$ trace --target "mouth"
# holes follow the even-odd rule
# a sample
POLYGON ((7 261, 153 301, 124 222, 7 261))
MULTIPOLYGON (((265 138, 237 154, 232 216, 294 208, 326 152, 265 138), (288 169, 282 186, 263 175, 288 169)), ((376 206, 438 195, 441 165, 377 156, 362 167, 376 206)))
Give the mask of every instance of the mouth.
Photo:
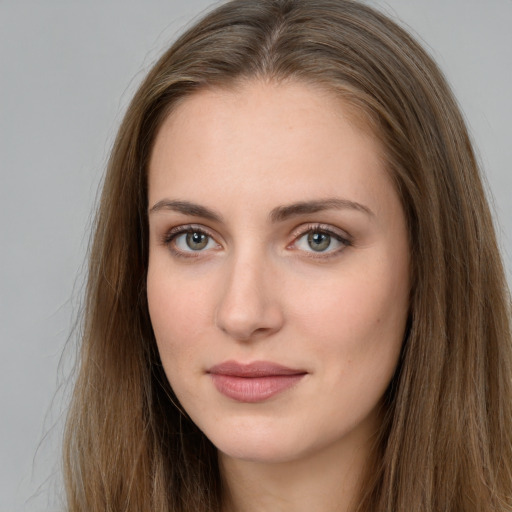
POLYGON ((262 402, 290 388, 299 382, 308 372, 302 369, 289 368, 275 363, 263 361, 257 361, 247 364, 242 364, 235 361, 227 361, 210 368, 207 372, 210 376, 217 390, 227 397, 239 402, 250 403, 262 402))

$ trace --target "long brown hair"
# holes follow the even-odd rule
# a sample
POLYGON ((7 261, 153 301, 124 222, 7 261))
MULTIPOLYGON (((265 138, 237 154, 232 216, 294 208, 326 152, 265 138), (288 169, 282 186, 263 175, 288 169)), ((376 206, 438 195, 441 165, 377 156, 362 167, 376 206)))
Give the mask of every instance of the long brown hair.
POLYGON ((351 0, 235 0, 219 6, 184 34, 157 62, 137 92, 122 122, 110 159, 97 216, 91 252, 78 375, 66 428, 64 463, 69 512, 140 511, 217 511, 221 508, 222 486, 214 447, 182 411, 163 373, 148 315, 145 288, 148 253, 147 196, 146 178, 148 161, 157 129, 179 100, 204 87, 235 85, 240 80, 262 78, 278 81, 288 79, 315 83, 336 92, 358 110, 385 148, 387 168, 395 183, 407 217, 413 265, 409 323, 399 365, 387 392, 385 418, 357 507, 360 512, 491 511, 512 510, 512 393, 510 301, 491 218, 474 154, 462 116, 441 72, 424 50, 399 26, 371 8, 351 0))

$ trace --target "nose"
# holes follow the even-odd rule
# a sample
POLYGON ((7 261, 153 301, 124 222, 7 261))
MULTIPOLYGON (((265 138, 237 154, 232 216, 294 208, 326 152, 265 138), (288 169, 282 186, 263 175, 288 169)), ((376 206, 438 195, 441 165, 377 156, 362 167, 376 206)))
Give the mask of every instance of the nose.
POLYGON ((278 296, 279 283, 274 279, 274 275, 269 266, 262 258, 238 258, 227 270, 222 292, 216 313, 216 321, 217 327, 234 339, 241 341, 247 341, 267 336, 280 330, 284 322, 283 311, 278 296))

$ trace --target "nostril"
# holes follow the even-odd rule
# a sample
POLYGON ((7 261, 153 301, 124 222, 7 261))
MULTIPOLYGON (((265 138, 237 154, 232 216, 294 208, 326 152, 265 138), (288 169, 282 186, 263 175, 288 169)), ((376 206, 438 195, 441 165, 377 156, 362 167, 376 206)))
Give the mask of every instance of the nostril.
POLYGON ((226 270, 224 285, 220 288, 222 291, 219 297, 215 315, 216 326, 233 339, 243 341, 272 334, 281 328, 283 321, 282 311, 278 291, 274 283, 270 281, 271 273, 268 264, 259 252, 251 249, 245 250, 244 254, 238 253, 226 270))
POLYGON ((257 306, 253 303, 251 308, 249 304, 238 303, 233 307, 228 307, 225 303, 218 309, 216 317, 216 323, 217 327, 232 338, 241 341, 251 340, 253 338, 272 334, 280 329, 283 323, 282 315, 279 306, 262 303, 257 306))

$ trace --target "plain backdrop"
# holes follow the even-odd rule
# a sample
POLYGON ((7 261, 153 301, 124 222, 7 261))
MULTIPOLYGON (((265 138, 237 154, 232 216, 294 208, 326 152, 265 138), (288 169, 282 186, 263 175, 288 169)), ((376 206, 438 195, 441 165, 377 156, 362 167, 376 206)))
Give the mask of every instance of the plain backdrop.
MULTIPOLYGON (((158 55, 210 2, 199 0, 43 0, 0 0, 0 232, 1 238, 0 287, 0 512, 64 510, 59 500, 60 485, 59 446, 75 340, 72 336, 59 370, 59 362, 79 310, 91 214, 112 140, 132 93, 158 55)), ((494 208, 509 278, 512 283, 512 129, 512 0, 367 0, 400 20, 425 44, 445 72, 456 93, 469 124, 494 200, 494 208)))

